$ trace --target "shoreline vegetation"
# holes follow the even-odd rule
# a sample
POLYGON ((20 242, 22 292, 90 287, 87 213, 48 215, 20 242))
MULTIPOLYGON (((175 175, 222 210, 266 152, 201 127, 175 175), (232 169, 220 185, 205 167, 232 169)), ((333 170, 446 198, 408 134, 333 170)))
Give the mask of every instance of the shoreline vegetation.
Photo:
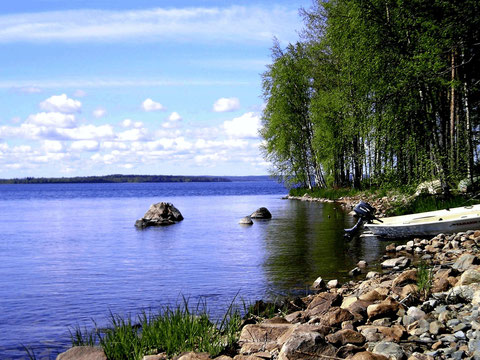
POLYGON ((271 179, 269 175, 261 176, 192 176, 170 175, 133 175, 111 174, 113 175, 97 176, 61 177, 56 177, 48 178, 42 177, 38 178, 32 177, 5 179, 0 179, 0 184, 51 184, 74 183, 152 183, 156 182, 163 183, 192 182, 221 182, 244 181, 263 181, 271 179))
POLYGON ((352 280, 340 285, 336 279, 317 279, 312 286, 314 293, 305 297, 285 300, 281 303, 266 303, 259 301, 250 307, 243 318, 233 300, 221 322, 212 323, 203 307, 196 307, 201 311, 190 312, 187 302, 173 310, 168 309, 153 317, 145 313, 138 316, 138 322, 111 315, 111 328, 100 330, 74 329, 72 333, 72 349, 58 356, 58 360, 71 359, 86 360, 94 357, 83 357, 78 354, 95 354, 95 359, 162 360, 166 359, 189 360, 262 360, 332 359, 373 360, 399 359, 420 360, 445 359, 477 359, 480 355, 480 325, 478 318, 480 311, 480 230, 448 235, 440 234, 432 238, 418 238, 399 244, 387 244, 380 271, 378 264, 367 264, 361 260, 352 280))
POLYGON ((114 175, 96 176, 62 177, 42 178, 31 177, 8 179, 0 179, 0 184, 50 184, 73 183, 135 183, 158 182, 228 182, 232 181, 225 177, 205 176, 186 176, 164 175, 130 175, 112 174, 114 175))

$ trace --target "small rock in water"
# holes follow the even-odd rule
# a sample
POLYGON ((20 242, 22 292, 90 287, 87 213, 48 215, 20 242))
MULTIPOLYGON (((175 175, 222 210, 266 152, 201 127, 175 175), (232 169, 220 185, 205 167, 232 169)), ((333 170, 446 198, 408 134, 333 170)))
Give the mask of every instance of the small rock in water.
POLYGON ((135 222, 135 227, 142 229, 151 226, 162 226, 171 225, 184 219, 182 215, 178 209, 173 206, 173 204, 164 202, 160 202, 152 205, 150 207, 143 217, 135 222))
POLYGON ((261 219, 271 219, 272 217, 272 216, 269 210, 265 207, 261 207, 255 211, 250 215, 252 217, 250 218, 261 219))
POLYGON ((242 218, 241 218, 239 222, 239 224, 246 225, 252 225, 253 223, 253 222, 250 216, 246 216, 242 218))
POLYGON ((312 289, 321 290, 322 290, 326 289, 326 285, 324 279, 320 277, 318 277, 314 282, 312 285, 312 289))

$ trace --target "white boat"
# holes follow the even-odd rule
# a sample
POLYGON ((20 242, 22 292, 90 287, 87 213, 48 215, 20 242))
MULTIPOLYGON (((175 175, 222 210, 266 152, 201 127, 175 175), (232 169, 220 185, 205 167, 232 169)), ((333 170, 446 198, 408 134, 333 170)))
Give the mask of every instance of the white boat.
POLYGON ((377 218, 369 223, 364 224, 364 227, 371 231, 374 235, 382 237, 395 238, 430 235, 436 235, 442 233, 448 234, 470 230, 480 230, 480 205, 468 206, 428 212, 406 215, 382 218, 380 222, 377 218))

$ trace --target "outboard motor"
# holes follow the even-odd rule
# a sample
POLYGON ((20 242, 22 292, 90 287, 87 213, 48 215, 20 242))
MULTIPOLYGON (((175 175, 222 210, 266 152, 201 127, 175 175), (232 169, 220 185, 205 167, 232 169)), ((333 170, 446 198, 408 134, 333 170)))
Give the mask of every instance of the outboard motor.
POLYGON ((345 236, 351 238, 362 228, 364 223, 369 223, 375 220, 382 222, 382 220, 378 219, 375 215, 376 209, 366 202, 361 201, 352 209, 357 214, 358 218, 357 223, 353 227, 349 229, 345 229, 345 236))

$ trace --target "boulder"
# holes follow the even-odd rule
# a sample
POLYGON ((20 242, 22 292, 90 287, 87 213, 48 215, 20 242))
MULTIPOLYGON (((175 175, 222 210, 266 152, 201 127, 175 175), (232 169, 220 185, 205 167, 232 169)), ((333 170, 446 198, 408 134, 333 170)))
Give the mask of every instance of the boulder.
POLYGON ((356 353, 351 359, 352 360, 389 360, 389 358, 385 356, 379 354, 375 354, 371 352, 367 351, 363 351, 363 352, 356 353))
POLYGON ((340 295, 324 292, 316 295, 312 301, 308 306, 306 310, 306 314, 310 317, 312 317, 325 314, 329 309, 329 308, 333 306, 337 306, 341 305, 342 301, 342 297, 340 295))
POLYGON ((269 350, 281 347, 283 343, 280 339, 285 336, 287 337, 295 330, 295 325, 289 324, 250 324, 243 327, 238 341, 241 346, 240 354, 251 354, 260 351, 269 350))
POLYGON ((283 345, 278 357, 279 360, 297 360, 314 357, 324 358, 322 357, 333 357, 336 352, 336 348, 326 342, 324 337, 320 333, 313 331, 295 331, 283 345))
POLYGON ((313 283, 311 287, 316 290, 325 290, 327 286, 326 286, 325 282, 322 277, 318 277, 313 283))
POLYGON ((367 307, 367 312, 368 318, 372 320, 374 319, 386 317, 391 318, 395 317, 397 312, 400 308, 400 304, 396 301, 389 297, 380 303, 378 304, 373 304, 367 307))
POLYGON ((246 216, 246 217, 241 218, 239 222, 239 224, 246 225, 252 225, 253 223, 253 222, 250 216, 246 216))
POLYGON ((452 268, 460 271, 464 271, 470 267, 474 264, 478 264, 479 263, 479 259, 475 256, 471 254, 465 253, 465 254, 461 255, 452 266, 452 268))
POLYGON ((455 285, 467 285, 476 283, 480 283, 480 271, 473 269, 467 269, 461 276, 459 282, 455 285))
POLYGON ((82 346, 75 346, 65 352, 58 355, 56 359, 59 360, 108 360, 102 348, 98 347, 82 346))
POLYGON ((207 360, 210 358, 208 353, 196 353, 192 351, 193 352, 189 352, 182 354, 179 358, 178 356, 177 360, 207 360))
POLYGON ((410 264, 410 259, 402 256, 402 257, 395 258, 386 260, 381 264, 383 268, 393 268, 398 267, 401 269, 405 268, 406 267, 410 264))
POLYGON ((356 331, 348 329, 343 329, 327 336, 326 338, 328 342, 336 346, 342 346, 348 344, 362 345, 365 341, 365 337, 360 333, 356 331))
POLYGON ((433 180, 435 181, 430 181, 424 182, 418 185, 414 196, 418 196, 422 194, 429 194, 433 195, 442 193, 442 188, 440 180, 433 180))
POLYGON ((162 226, 171 225, 183 220, 184 219, 182 215, 178 209, 174 207, 171 203, 160 202, 156 204, 151 205, 150 207, 143 217, 135 222, 135 226, 142 229, 151 226, 162 226))
POLYGON ((414 285, 417 281, 417 270, 415 269, 411 269, 413 270, 409 270, 405 271, 398 276, 393 280, 393 286, 402 286, 408 284, 414 283, 414 285))
POLYGON ((250 215, 252 218, 259 219, 271 219, 272 217, 271 213, 270 212, 267 208, 263 207, 261 207, 255 211, 250 215))
POLYGON ((405 353, 401 346, 393 342, 381 341, 383 342, 380 342, 374 347, 373 352, 376 354, 382 355, 392 360, 400 360, 404 359, 405 355, 405 353))

